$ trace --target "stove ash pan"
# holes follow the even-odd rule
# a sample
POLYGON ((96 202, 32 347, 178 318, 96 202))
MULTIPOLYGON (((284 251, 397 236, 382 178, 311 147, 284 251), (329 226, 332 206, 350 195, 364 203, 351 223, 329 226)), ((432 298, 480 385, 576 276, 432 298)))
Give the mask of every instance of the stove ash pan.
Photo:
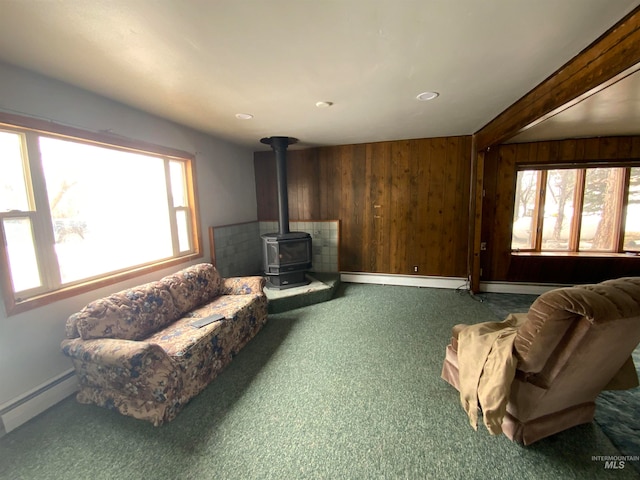
POLYGON ((310 269, 312 265, 312 245, 311 236, 305 232, 290 232, 286 233, 270 233, 262 235, 263 243, 263 251, 264 271, 266 275, 277 275, 289 272, 293 272, 304 271, 310 269))

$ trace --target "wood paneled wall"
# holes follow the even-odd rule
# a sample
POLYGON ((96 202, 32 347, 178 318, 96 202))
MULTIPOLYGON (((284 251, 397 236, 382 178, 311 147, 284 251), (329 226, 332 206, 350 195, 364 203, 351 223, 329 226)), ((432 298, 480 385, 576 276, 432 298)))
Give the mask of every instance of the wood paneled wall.
MULTIPOLYGON (((341 243, 340 247, 341 269, 345 271, 399 274, 414 274, 414 266, 418 266, 418 275, 466 277, 468 234, 471 136, 460 136, 351 145, 287 151, 287 166, 289 210, 290 221, 341 219, 341 243)), ((255 152, 254 159, 259 220, 275 220, 277 215, 276 166, 273 152, 255 152)))
POLYGON ((530 256, 512 256, 510 250, 514 198, 515 192, 516 170, 518 164, 579 162, 588 160, 609 161, 640 158, 640 137, 601 137, 595 138, 502 145, 489 151, 485 157, 484 174, 484 191, 482 225, 482 241, 487 243, 487 250, 481 253, 482 280, 565 283, 597 282, 609 278, 630 275, 640 275, 640 257, 627 257, 623 256, 592 258, 576 256, 552 257, 530 256))

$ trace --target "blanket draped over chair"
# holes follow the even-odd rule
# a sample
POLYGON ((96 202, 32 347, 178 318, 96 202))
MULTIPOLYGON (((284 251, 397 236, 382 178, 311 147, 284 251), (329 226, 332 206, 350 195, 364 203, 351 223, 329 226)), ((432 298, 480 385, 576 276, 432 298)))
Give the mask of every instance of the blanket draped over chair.
POLYGON ((458 337, 458 351, 460 394, 461 403, 468 416, 472 427, 477 430, 478 406, 482 409, 484 423, 492 434, 502 434, 502 422, 506 409, 511 384, 515 375, 517 361, 512 353, 513 345, 518 326, 525 320, 527 316, 510 314, 504 322, 488 322, 469 326, 461 331, 458 337))

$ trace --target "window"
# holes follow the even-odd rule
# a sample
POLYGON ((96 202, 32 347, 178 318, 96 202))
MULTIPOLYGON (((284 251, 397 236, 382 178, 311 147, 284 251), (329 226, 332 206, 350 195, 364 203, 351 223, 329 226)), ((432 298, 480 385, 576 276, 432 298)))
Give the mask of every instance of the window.
POLYGON ((517 176, 512 235, 512 251, 562 252, 640 252, 640 167, 612 166, 593 165, 582 168, 567 168, 557 167, 542 169, 525 169, 518 171, 517 176))
POLYGON ((82 286, 135 271, 142 273, 171 261, 185 261, 200 253, 192 181, 192 158, 161 148, 144 150, 32 129, 0 125, 0 232, 4 241, 0 244, 1 264, 8 273, 2 276, 5 305, 8 310, 32 299, 46 297, 61 291, 73 291, 73 286, 82 286))

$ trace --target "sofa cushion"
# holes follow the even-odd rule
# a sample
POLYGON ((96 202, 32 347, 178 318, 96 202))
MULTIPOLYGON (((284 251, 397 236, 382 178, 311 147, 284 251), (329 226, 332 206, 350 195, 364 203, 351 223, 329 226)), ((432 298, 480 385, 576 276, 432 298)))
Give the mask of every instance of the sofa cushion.
POLYGON ((240 316, 249 323, 253 314, 253 310, 259 303, 259 298, 255 295, 238 295, 236 296, 221 296, 210 302, 188 313, 182 318, 150 336, 146 341, 159 345, 169 356, 176 357, 190 356, 192 348, 213 332, 217 332, 224 322, 237 322, 240 316), (198 320, 215 314, 220 314, 226 318, 198 328, 191 325, 198 320))
POLYGON ((80 337, 80 334, 78 330, 78 320, 80 317, 80 313, 76 312, 68 317, 66 322, 65 327, 66 338, 71 339, 80 337))
POLYGON ((79 334, 83 340, 99 338, 116 338, 130 340, 140 340, 159 330, 177 319, 180 315, 168 288, 162 282, 153 282, 125 290, 94 301, 82 309, 73 319, 79 334))
POLYGON ((168 289, 181 316, 182 315, 209 301, 222 293, 222 285, 223 281, 218 272, 213 265, 204 263, 202 264, 197 264, 165 277, 160 280, 168 289))

